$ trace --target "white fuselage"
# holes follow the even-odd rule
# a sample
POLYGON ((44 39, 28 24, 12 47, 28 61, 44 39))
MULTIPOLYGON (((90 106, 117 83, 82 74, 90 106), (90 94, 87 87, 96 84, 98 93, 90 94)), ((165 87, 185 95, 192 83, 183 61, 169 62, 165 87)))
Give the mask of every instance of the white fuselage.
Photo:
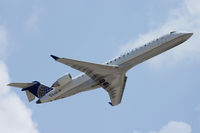
MULTIPOLYGON (((120 69, 125 73, 130 69, 140 63, 144 62, 144 61, 153 57, 161 53, 178 45, 182 43, 188 39, 192 34, 193 33, 179 33, 171 32, 171 33, 161 37, 146 44, 140 47, 130 51, 105 63, 104 62, 105 65, 116 66, 120 69)), ((98 88, 100 87, 97 82, 96 82, 89 77, 85 74, 80 75, 74 78, 67 84, 61 88, 59 89, 55 89, 51 91, 41 98, 40 99, 41 102, 47 102, 55 100, 73 95, 80 92, 98 88)))

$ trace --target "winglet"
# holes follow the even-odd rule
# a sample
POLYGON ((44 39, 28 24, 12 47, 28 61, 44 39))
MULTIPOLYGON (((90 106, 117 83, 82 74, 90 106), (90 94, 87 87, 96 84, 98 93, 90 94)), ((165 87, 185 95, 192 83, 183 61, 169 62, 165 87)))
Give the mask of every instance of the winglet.
POLYGON ((113 102, 107 102, 112 106, 113 106, 112 103, 113 102))
POLYGON ((50 55, 53 59, 58 60, 59 58, 59 57, 52 55, 50 55))

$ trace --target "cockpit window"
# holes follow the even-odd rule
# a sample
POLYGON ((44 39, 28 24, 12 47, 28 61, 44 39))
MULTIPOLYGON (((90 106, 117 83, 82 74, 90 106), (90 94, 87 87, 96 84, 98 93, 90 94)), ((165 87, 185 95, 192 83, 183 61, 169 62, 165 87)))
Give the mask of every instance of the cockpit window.
POLYGON ((170 34, 172 34, 176 32, 177 31, 174 31, 170 32, 170 34))

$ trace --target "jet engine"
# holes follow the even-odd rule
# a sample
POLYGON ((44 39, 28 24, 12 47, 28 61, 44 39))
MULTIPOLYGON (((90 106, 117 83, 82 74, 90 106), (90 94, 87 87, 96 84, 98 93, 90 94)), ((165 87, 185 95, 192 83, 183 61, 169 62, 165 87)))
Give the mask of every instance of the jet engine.
POLYGON ((66 74, 68 75, 65 75, 58 79, 52 86, 53 88, 58 89, 64 86, 69 83, 72 79, 71 75, 70 74, 66 74))

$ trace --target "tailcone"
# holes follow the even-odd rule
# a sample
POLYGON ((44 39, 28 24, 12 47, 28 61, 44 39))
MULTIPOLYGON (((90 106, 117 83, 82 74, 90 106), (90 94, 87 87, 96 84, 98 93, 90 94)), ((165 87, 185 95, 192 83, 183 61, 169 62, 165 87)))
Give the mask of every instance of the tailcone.
POLYGON ((40 99, 36 101, 36 104, 41 104, 42 102, 41 103, 40 99))

